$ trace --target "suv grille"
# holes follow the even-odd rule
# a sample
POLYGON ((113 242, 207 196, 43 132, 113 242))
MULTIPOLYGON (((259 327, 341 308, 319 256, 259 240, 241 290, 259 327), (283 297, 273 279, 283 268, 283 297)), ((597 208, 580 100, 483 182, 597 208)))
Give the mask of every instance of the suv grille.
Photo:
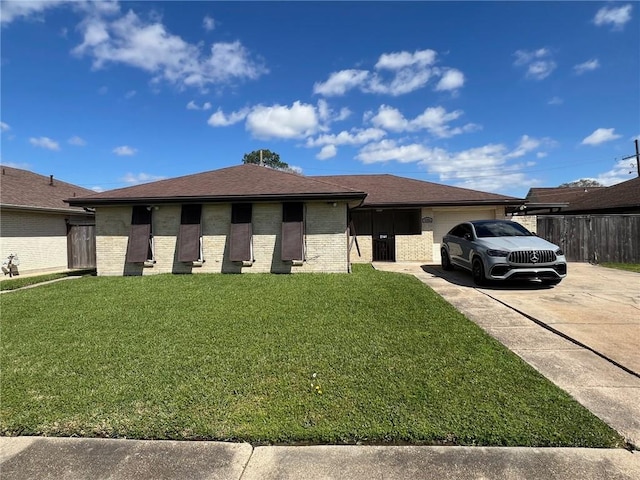
POLYGON ((556 259, 555 253, 551 250, 531 250, 527 251, 515 251, 510 253, 508 257, 508 261, 513 264, 530 265, 534 265, 554 262, 556 259))

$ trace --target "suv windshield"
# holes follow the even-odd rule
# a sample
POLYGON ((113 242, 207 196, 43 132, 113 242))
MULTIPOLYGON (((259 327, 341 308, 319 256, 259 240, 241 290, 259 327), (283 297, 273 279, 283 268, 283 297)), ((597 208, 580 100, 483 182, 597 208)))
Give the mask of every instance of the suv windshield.
POLYGON ((484 223, 474 224, 477 238, 514 236, 533 236, 533 234, 520 224, 513 222, 488 222, 484 223))

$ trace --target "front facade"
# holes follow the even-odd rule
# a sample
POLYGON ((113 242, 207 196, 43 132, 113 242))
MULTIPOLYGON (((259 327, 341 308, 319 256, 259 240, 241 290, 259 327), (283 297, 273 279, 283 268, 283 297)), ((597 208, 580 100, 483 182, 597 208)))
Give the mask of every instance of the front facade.
POLYGON ((257 273, 328 272, 349 272, 348 243, 346 228, 347 202, 285 202, 174 204, 150 206, 150 234, 143 232, 143 258, 131 258, 135 232, 132 222, 135 206, 105 206, 96 208, 98 275, 143 275, 163 273, 230 273, 253 272, 257 273), (282 222, 282 215, 291 203, 302 209, 302 222, 282 222), (200 217, 198 223, 184 224, 183 211, 193 206, 200 207, 200 217), (251 211, 245 222, 234 223, 234 211, 244 208, 251 211), (287 231, 285 223, 300 227, 297 231, 287 231), (285 246, 294 251, 288 256, 285 246), (189 231, 188 225, 195 226, 193 233, 189 231))
POLYGON ((521 199, 390 175, 348 175, 344 176, 317 177, 368 192, 362 205, 350 211, 351 238, 355 247, 351 252, 351 261, 365 263, 376 261, 406 261, 430 263, 439 263, 442 237, 454 226, 465 221, 483 219, 504 219, 506 207, 521 204, 521 199))
POLYGON ((70 204, 90 207, 96 211, 96 243, 98 275, 145 275, 163 273, 221 273, 269 272, 276 273, 321 272, 346 273, 353 262, 403 261, 440 262, 440 240, 450 228, 462 221, 481 218, 504 218, 506 205, 520 203, 517 199, 387 175, 319 177, 307 177, 254 165, 242 165, 224 169, 101 193, 83 198, 68 199, 70 204))
POLYGON ((10 255, 15 255, 20 261, 13 273, 24 274, 47 273, 79 268, 95 268, 95 256, 94 215, 79 207, 71 207, 63 201, 70 197, 95 193, 90 190, 25 170, 2 166, 0 179, 2 186, 0 197, 0 261, 4 261, 10 255))

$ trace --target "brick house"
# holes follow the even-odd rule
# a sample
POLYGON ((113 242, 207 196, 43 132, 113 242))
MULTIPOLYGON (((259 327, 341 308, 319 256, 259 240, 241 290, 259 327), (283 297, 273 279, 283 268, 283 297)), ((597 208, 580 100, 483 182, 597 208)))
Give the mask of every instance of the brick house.
POLYGON ((96 192, 49 177, 37 174, 26 170, 2 166, 0 178, 0 255, 3 260, 10 254, 16 254, 20 261, 18 272, 24 274, 53 272, 79 268, 95 268, 95 255, 94 214, 78 206, 70 206, 64 201, 69 198, 85 196, 96 192))
POLYGON ((439 261, 439 244, 434 239, 440 238, 453 223, 471 218, 503 218, 506 205, 520 204, 523 200, 387 175, 307 177, 254 165, 241 165, 67 200, 70 205, 95 208, 96 214, 96 242, 98 275, 144 275, 157 273, 324 272, 349 272, 351 262, 379 260, 439 261), (357 236, 360 255, 355 251, 350 225, 357 236), (382 252, 381 242, 387 246, 384 258, 377 258, 375 251, 382 252))

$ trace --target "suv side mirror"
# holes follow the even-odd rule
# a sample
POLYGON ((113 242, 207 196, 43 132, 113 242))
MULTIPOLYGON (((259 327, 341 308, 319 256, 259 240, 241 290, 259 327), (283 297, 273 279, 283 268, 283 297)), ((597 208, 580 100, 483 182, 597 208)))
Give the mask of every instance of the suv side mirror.
POLYGON ((465 233, 463 237, 466 240, 471 241, 472 239, 472 235, 469 233, 465 233))

